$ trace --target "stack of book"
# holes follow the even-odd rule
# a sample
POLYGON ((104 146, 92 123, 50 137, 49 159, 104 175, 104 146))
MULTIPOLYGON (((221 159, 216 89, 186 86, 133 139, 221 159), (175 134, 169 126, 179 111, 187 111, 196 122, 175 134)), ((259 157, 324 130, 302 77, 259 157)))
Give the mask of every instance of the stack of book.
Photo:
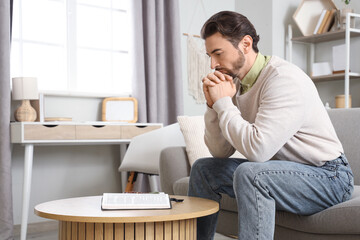
POLYGON ((314 31, 313 34, 322 34, 327 32, 330 31, 330 30, 334 24, 336 19, 336 15, 337 13, 336 9, 332 9, 330 10, 324 9, 321 13, 320 17, 319 18, 314 31))

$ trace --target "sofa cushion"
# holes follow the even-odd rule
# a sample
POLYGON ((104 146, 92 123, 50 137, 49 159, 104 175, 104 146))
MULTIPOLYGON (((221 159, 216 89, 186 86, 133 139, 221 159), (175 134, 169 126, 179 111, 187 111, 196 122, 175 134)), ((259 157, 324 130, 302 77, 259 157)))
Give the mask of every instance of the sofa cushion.
POLYGON ((178 116, 177 119, 182 133, 184 137, 186 148, 187 155, 189 160, 190 166, 198 159, 204 157, 210 157, 211 155, 205 144, 204 139, 204 131, 205 127, 204 120, 203 116, 191 116, 193 117, 185 116, 178 116))
POLYGON ((285 212, 277 211, 276 218, 276 224, 285 228, 291 229, 303 232, 323 234, 360 234, 360 223, 359 219, 360 213, 360 186, 355 186, 353 194, 351 199, 343 203, 336 205, 318 213, 308 216, 302 216, 285 212))
POLYGON ((173 191, 175 195, 181 195, 186 196, 188 192, 189 182, 189 178, 191 177, 183 177, 185 178, 181 178, 174 183, 173 187, 173 191))
POLYGON ((223 194, 222 193, 222 198, 220 203, 220 207, 223 211, 224 210, 231 212, 235 212, 237 215, 237 204, 235 198, 230 197, 229 195, 223 194))
MULTIPOLYGON (((177 118, 182 134, 183 134, 186 146, 186 151, 188 156, 190 167, 197 159, 207 157, 212 157, 204 141, 204 133, 205 129, 204 116, 178 116, 177 118)), ((237 151, 231 157, 238 158, 244 158, 244 156, 237 151)))

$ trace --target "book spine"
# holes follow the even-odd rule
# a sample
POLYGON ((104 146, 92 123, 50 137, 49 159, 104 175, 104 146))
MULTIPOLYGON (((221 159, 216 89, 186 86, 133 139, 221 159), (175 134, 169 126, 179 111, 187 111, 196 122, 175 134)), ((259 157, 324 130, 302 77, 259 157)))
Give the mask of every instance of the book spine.
POLYGON ((329 17, 328 17, 323 29, 324 30, 320 33, 325 33, 329 31, 331 27, 334 23, 335 13, 336 15, 336 9, 332 9, 330 12, 329 17))
POLYGON ((317 34, 321 34, 322 33, 326 22, 330 14, 330 11, 328 10, 327 9, 324 17, 322 21, 318 30, 317 34))
POLYGON ((326 13, 326 10, 323 10, 320 15, 319 19, 317 23, 314 31, 313 34, 317 34, 317 33, 319 29, 323 19, 326 13))

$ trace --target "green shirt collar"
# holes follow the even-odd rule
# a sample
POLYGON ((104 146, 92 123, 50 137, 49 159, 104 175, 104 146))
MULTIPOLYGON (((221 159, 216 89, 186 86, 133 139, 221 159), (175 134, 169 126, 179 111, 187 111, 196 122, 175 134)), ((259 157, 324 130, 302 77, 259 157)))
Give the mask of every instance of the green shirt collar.
POLYGON ((259 51, 256 58, 256 59, 253 65, 250 70, 246 75, 241 81, 241 94, 243 94, 250 90, 250 89, 254 84, 256 81, 262 70, 267 64, 269 61, 271 57, 269 56, 263 56, 259 51))

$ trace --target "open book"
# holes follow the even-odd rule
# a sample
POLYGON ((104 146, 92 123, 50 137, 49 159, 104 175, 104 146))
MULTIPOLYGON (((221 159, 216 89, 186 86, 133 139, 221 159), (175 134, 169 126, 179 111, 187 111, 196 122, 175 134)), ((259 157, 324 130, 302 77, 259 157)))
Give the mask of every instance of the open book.
POLYGON ((171 205, 169 195, 164 193, 104 193, 103 196, 101 206, 103 210, 132 209, 170 209, 171 205))

